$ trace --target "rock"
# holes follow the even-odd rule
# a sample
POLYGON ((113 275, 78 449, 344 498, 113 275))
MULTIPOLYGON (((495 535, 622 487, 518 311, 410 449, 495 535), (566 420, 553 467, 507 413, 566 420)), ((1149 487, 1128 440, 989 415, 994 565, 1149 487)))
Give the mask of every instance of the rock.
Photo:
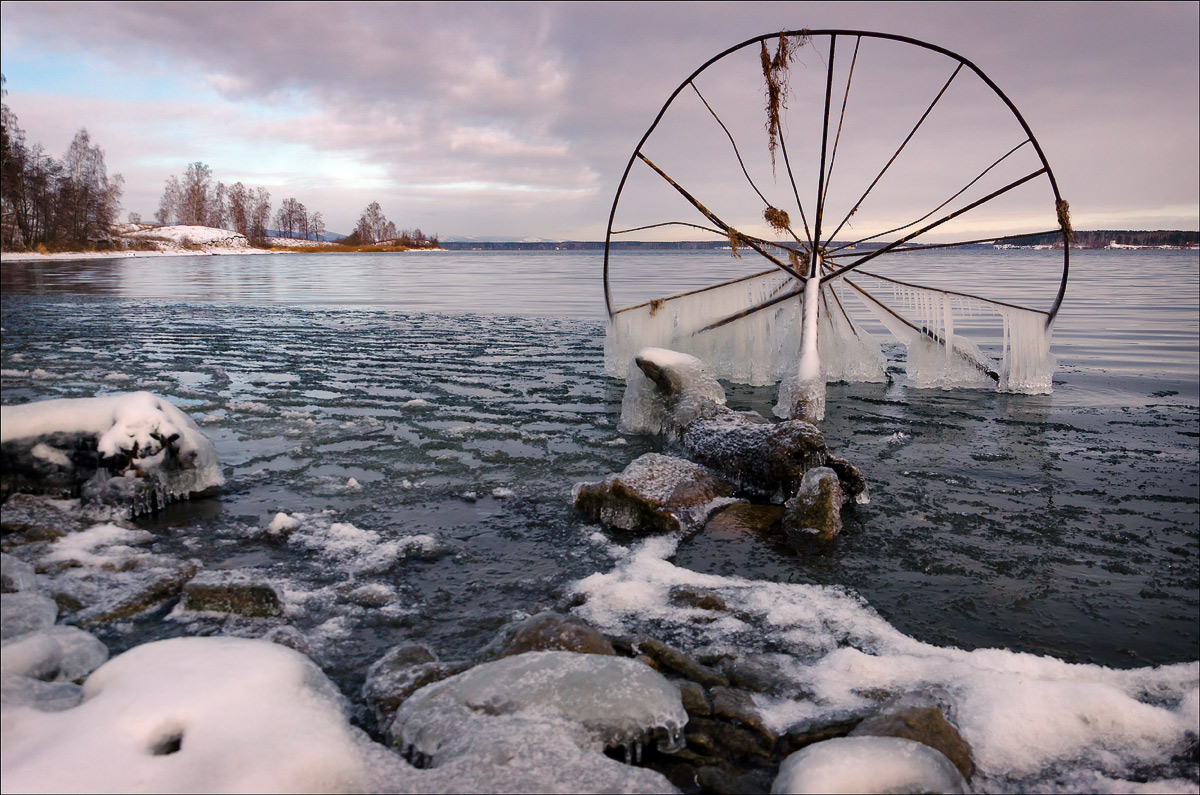
POLYGON ((53 600, 31 592, 0 594, 0 639, 7 641, 48 628, 54 625, 58 612, 58 607, 53 600))
POLYGON ((511 639, 497 655, 501 658, 532 651, 569 651, 588 654, 616 655, 612 644, 604 636, 580 619, 572 616, 564 616, 551 612, 544 612, 528 618, 518 626, 511 639))
POLYGON ((707 372, 701 360, 693 356, 664 349, 644 348, 633 358, 628 368, 626 389, 623 399, 620 426, 625 432, 663 434, 673 441, 690 422, 725 411, 726 396, 720 383, 707 372))
POLYGON ((54 539, 83 528, 89 524, 87 519, 64 506, 63 502, 46 496, 26 494, 12 494, 0 509, 0 522, 6 547, 54 539))
POLYGON ((867 718, 851 732, 851 736, 897 737, 922 743, 940 752, 952 762, 964 778, 969 779, 974 772, 974 764, 971 748, 954 725, 950 723, 939 708, 929 706, 901 706, 867 718))
POLYGON ((522 734, 536 721, 551 721, 551 728, 581 747, 629 747, 658 735, 660 750, 669 754, 682 747, 682 729, 688 721, 678 690, 661 675, 636 662, 623 657, 552 651, 522 654, 482 664, 442 682, 430 684, 413 694, 397 711, 386 732, 407 754, 431 762, 434 768, 479 751, 479 743, 489 746, 498 738, 509 738, 514 731, 522 734))
POLYGON ((630 463, 622 473, 610 475, 604 482, 577 484, 574 489, 575 508, 593 521, 608 527, 650 533, 673 532, 681 530, 694 530, 703 525, 710 512, 730 500, 734 487, 699 465, 676 457, 648 452, 630 463))
POLYGON ((669 598, 672 603, 678 605, 713 611, 723 611, 727 609, 726 604, 720 596, 714 593, 693 588, 689 586, 674 586, 670 589, 669 598))
POLYGON ((44 681, 71 681, 81 679, 104 662, 108 656, 108 648, 92 634, 74 627, 58 625, 44 628, 40 630, 5 642, 0 660, 0 671, 5 679, 11 676, 22 676, 44 681))
POLYGON ((723 721, 703 718, 694 718, 689 721, 686 734, 689 746, 695 745, 701 749, 711 747, 714 753, 721 756, 769 758, 773 755, 774 744, 755 732, 723 721))
POLYGON ((755 692, 775 695, 795 697, 802 694, 797 685, 771 665, 767 663, 743 657, 725 660, 720 668, 734 686, 755 692))
POLYGON ((782 742, 782 748, 785 754, 789 753, 812 744, 835 738, 848 736, 861 722, 875 713, 875 707, 853 710, 800 722, 790 727, 782 742))
POLYGON ((185 585, 197 574, 198 568, 194 563, 177 563, 153 570, 146 577, 140 578, 133 584, 133 592, 117 598, 111 602, 86 607, 76 618, 79 624, 92 625, 129 617, 151 608, 160 603, 178 596, 185 585))
POLYGON ((728 679, 718 672, 700 663, 683 652, 657 640, 644 637, 637 642, 638 649, 655 660, 662 666, 706 687, 730 685, 728 679))
POLYGON ((944 755, 921 743, 894 737, 845 737, 816 743, 788 756, 784 761, 771 789, 771 793, 841 793, 882 792, 964 793, 968 785, 955 766, 944 755))
POLYGON ((471 667, 468 662, 439 662, 434 654, 426 647, 415 644, 402 644, 390 650, 369 668, 362 691, 363 697, 381 725, 387 722, 406 699, 423 686, 455 676, 471 667))
POLYGON ((764 744, 773 747, 779 735, 767 728, 750 694, 743 690, 717 686, 711 689, 713 716, 738 723, 753 731, 760 736, 764 744))
POLYGON ((6 553, 0 553, 0 592, 7 594, 33 590, 36 583, 36 575, 32 566, 6 553))
POLYGON ((842 525, 840 513, 843 502, 843 495, 839 479, 833 469, 826 467, 818 467, 807 472, 796 495, 786 503, 783 524, 784 530, 789 540, 798 550, 803 551, 805 544, 812 540, 829 541, 841 531, 842 525))
POLYGON ((712 714, 712 707, 704 688, 697 683, 686 680, 674 682, 679 689, 684 708, 690 717, 705 717, 712 714))
POLYGON ((241 571, 206 571, 197 575, 183 586, 182 606, 184 610, 233 614, 250 617, 273 617, 283 615, 283 605, 275 589, 270 585, 255 581, 251 573, 241 571))
POLYGON ((842 487, 844 498, 846 502, 854 501, 863 504, 869 501, 867 494, 867 483, 861 472, 855 466, 845 459, 832 455, 828 455, 825 465, 833 470, 837 475, 842 487))
POLYGON ((710 792, 719 795, 753 795, 766 791, 769 781, 761 771, 739 772, 719 766, 706 766, 699 769, 696 774, 696 782, 703 792, 710 792))
POLYGON ((737 537, 751 534, 760 535, 768 535, 778 526, 784 514, 784 508, 780 505, 764 504, 736 503, 714 513, 709 519, 704 528, 705 534, 737 537))
POLYGON ((163 398, 144 392, 86 398, 46 400, 0 407, 0 500, 18 492, 67 497, 82 496, 85 502, 119 506, 131 515, 155 511, 169 501, 211 493, 224 481, 215 447, 189 416, 163 398))
POLYGON ((691 459, 712 469, 720 475, 734 482, 742 492, 782 501, 796 492, 806 472, 825 463, 827 453, 823 436, 815 425, 801 420, 791 420, 775 423, 756 421, 743 414, 727 411, 715 417, 694 421, 687 426, 680 439, 680 446, 691 459))

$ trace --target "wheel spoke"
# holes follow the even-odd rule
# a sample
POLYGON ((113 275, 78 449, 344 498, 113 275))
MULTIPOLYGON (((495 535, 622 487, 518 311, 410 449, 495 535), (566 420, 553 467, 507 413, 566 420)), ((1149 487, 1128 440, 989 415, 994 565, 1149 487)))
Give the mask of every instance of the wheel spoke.
POLYGON ((703 293, 723 287, 758 278, 776 272, 773 268, 757 273, 740 277, 712 285, 683 292, 662 298, 644 302, 614 311, 613 315, 671 301, 682 298, 703 293))
POLYGON ((671 226, 681 226, 693 228, 721 235, 721 230, 714 228, 688 222, 678 221, 670 221, 666 222, 659 222, 626 229, 613 230, 611 234, 615 235, 624 234, 656 228, 671 226))
POLYGON ((826 159, 828 139, 829 115, 835 57, 836 35, 830 35, 829 58, 827 69, 827 76, 823 116, 820 164, 818 179, 817 200, 814 221, 813 243, 819 248, 821 241, 821 228, 824 203, 824 194, 826 159))
POLYGON ((637 156, 681 194, 684 198, 713 223, 729 235, 731 243, 736 239, 744 242, 752 249, 781 269, 803 282, 806 278, 790 266, 767 252, 749 236, 744 235, 733 227, 724 222, 663 171, 643 154, 638 151, 637 156))
POLYGON ((750 176, 746 167, 735 140, 730 131, 698 89, 694 82, 689 82, 690 86, 728 138, 746 180, 765 205, 771 205, 750 176))
POLYGON ((859 269, 857 273, 878 280, 905 287, 932 291, 979 301, 989 304, 1012 309, 1018 309, 1045 315, 1050 314, 1043 310, 1038 310, 1006 302, 980 296, 969 293, 933 287, 907 282, 859 269))
MULTIPOLYGON (((850 278, 843 280, 864 298, 913 331, 946 348, 946 341, 942 338, 928 329, 919 327, 908 319, 855 283, 850 278)), ((991 367, 966 351, 956 347, 951 347, 952 352, 964 359, 996 382, 1000 382, 1000 375, 991 367)))
POLYGON ((963 63, 960 61, 954 71, 918 120, 899 147, 887 162, 830 236, 831 241, 847 222, 857 211, 865 199, 901 153, 947 90, 963 67, 963 63))
POLYGON ((830 158, 829 167, 825 177, 825 186, 820 198, 823 207, 827 194, 843 126, 850 88, 856 63, 857 56, 861 42, 861 36, 856 37, 856 42, 847 79, 846 86, 839 118, 838 127, 830 158))
MULTIPOLYGON (((891 254, 924 251, 935 249, 950 248, 991 243, 1010 240, 1019 240, 1036 236, 1061 233, 1061 229, 1053 229, 1040 232, 1009 234, 1005 236, 984 238, 947 243, 927 244, 889 249, 886 253, 891 254)), ((839 253, 829 255, 828 259, 841 259, 860 256, 856 253, 839 253)))
POLYGON ((994 168, 1025 145, 1031 142, 1027 139, 990 164, 986 169, 946 200, 919 218, 901 226, 847 243, 830 250, 828 254, 832 254, 850 246, 855 246, 908 228, 922 222, 947 205, 971 187, 994 168))
POLYGON ((709 324, 694 333, 701 333, 715 329, 736 321, 750 315, 777 305, 791 298, 802 294, 804 288, 802 286, 787 291, 774 297, 709 324))
POLYGON ((829 280, 855 268, 868 261, 893 250, 915 238, 999 196, 1020 186, 1042 174, 1047 172, 1047 168, 1043 167, 985 196, 914 232, 823 277, 822 282, 829 280))

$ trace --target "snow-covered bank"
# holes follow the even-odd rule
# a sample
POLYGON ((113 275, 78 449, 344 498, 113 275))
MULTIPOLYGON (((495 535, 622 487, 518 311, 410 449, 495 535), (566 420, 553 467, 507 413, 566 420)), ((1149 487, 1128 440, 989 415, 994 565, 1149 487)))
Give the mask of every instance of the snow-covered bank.
POLYGON ((174 256, 186 256, 226 254, 262 254, 279 253, 264 249, 253 247, 245 236, 225 229, 186 225, 157 227, 137 224, 124 224, 115 229, 120 241, 131 247, 102 251, 80 252, 3 252, 2 261, 29 261, 174 256))

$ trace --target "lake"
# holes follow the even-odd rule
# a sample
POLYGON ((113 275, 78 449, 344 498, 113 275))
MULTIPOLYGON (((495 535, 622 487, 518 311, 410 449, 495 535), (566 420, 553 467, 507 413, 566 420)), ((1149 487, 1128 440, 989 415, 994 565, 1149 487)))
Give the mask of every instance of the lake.
MULTIPOLYGON (((725 648, 789 656, 810 675, 848 648, 894 663, 896 676, 936 681, 1002 722, 1006 697, 996 682, 977 688, 961 655, 977 649, 1003 649, 1007 666, 1037 654, 1054 681, 1125 681, 1115 669, 1139 670, 1140 684, 1194 679, 1200 646, 1200 258, 1195 251, 1073 251, 1071 277, 1052 341, 1058 363, 1051 395, 911 388, 905 380, 902 345, 891 344, 888 384, 830 384, 824 432, 830 447, 862 468, 872 500, 847 513, 845 530, 825 551, 803 559, 777 540, 745 535, 705 535, 652 544, 589 526, 570 506, 573 483, 600 479, 663 443, 617 430, 623 384, 603 374, 604 310, 600 252, 455 252, 436 253, 185 257, 3 263, 3 403, 144 389, 164 395, 193 416, 218 447, 228 482, 219 498, 176 505, 138 523, 155 533, 154 551, 198 560, 205 568, 252 569, 285 593, 287 622, 344 692, 355 695, 371 662, 396 643, 419 640, 449 659, 476 656, 509 621, 546 609, 571 609, 611 632, 648 632, 697 652, 725 648), (719 589, 745 608, 738 622, 703 623, 666 601, 662 571, 719 589), (302 529, 287 545, 262 539, 262 528, 280 511, 301 519, 302 529), (390 596, 382 608, 347 599, 348 585, 377 584, 390 596), (788 617, 779 605, 819 604, 821 619, 788 617), (390 541, 430 536, 420 555, 396 552, 390 541), (928 656, 955 660, 935 669, 915 666, 913 642, 928 656)), ((1106 786, 1076 773, 1095 767, 1116 779, 1195 781, 1195 764, 1122 746, 1097 762, 1094 736, 1083 734, 1046 763, 1014 768, 1009 747, 981 736, 985 788, 1106 786)), ((984 250, 910 256, 912 270, 969 292, 978 281, 1001 286, 1018 299, 1045 300, 1061 252, 984 250)), ((696 285, 729 268, 727 252, 643 252, 622 259, 628 298, 696 285)), ((185 634, 263 634, 253 622, 163 610, 97 630, 114 654, 147 640, 185 634)), ((770 415, 775 389, 727 384, 731 405, 770 415)), ((874 674, 851 667, 864 690, 877 684, 874 674)), ((1137 732, 1115 721, 1110 737, 1137 732)))

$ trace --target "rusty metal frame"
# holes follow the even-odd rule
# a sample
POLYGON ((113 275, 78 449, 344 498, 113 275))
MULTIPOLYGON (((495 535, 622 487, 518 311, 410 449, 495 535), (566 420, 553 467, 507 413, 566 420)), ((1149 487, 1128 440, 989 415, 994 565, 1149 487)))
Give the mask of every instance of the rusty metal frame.
MULTIPOLYGON (((911 223, 858 241, 863 242, 914 226, 938 212, 1013 152, 1030 143, 1043 167, 972 203, 847 264, 823 269, 821 284, 843 276, 867 262, 885 254, 968 245, 988 241, 982 240, 912 246, 905 245, 920 235, 1000 195, 1044 174, 1053 192, 1060 229, 1063 239, 1063 267, 1060 285, 1051 308, 1045 312, 1047 326, 1052 323, 1063 301, 1069 272, 1069 254, 1072 234, 1066 207, 1053 172, 1041 146, 1022 114, 990 77, 968 59, 948 49, 907 36, 877 32, 845 29, 798 30, 767 33, 736 44, 709 59, 693 72, 670 94, 632 153, 619 182, 610 211, 605 240, 603 272, 606 307, 609 317, 633 307, 618 309, 613 305, 610 283, 610 258, 614 234, 667 225, 700 226, 677 221, 649 224, 625 230, 612 229, 623 190, 635 163, 642 160, 658 173, 725 234, 752 249, 803 284, 807 274, 802 274, 765 251, 763 245, 779 245, 739 232, 718 219, 694 197, 651 163, 641 151, 678 96, 690 86, 725 132, 740 164, 743 160, 731 133, 692 81, 711 66, 726 57, 753 45, 763 46, 772 39, 797 37, 808 45, 823 37, 829 40, 818 191, 811 233, 793 177, 783 130, 778 131, 780 149, 807 234, 809 251, 824 251, 824 245, 829 244, 914 135, 956 76, 965 68, 971 71, 1003 102, 1028 137, 946 201, 911 223), (826 241, 821 239, 825 200, 852 80, 861 42, 864 38, 891 41, 910 45, 949 57, 958 65, 894 155, 826 241), (836 46, 838 36, 855 37, 854 54, 842 104, 842 113, 826 172, 826 162, 836 46)), ((712 328, 774 305, 791 296, 790 291, 729 318, 721 319, 705 328, 712 328)), ((1037 235, 1045 231, 1014 234, 986 240, 1017 239, 1037 235)), ((830 259, 850 259, 837 248, 826 252, 830 259)), ((789 228, 798 245, 805 244, 789 228)), ((751 179, 752 188, 767 202, 751 179)), ((750 180, 743 162, 742 173, 750 180)))

